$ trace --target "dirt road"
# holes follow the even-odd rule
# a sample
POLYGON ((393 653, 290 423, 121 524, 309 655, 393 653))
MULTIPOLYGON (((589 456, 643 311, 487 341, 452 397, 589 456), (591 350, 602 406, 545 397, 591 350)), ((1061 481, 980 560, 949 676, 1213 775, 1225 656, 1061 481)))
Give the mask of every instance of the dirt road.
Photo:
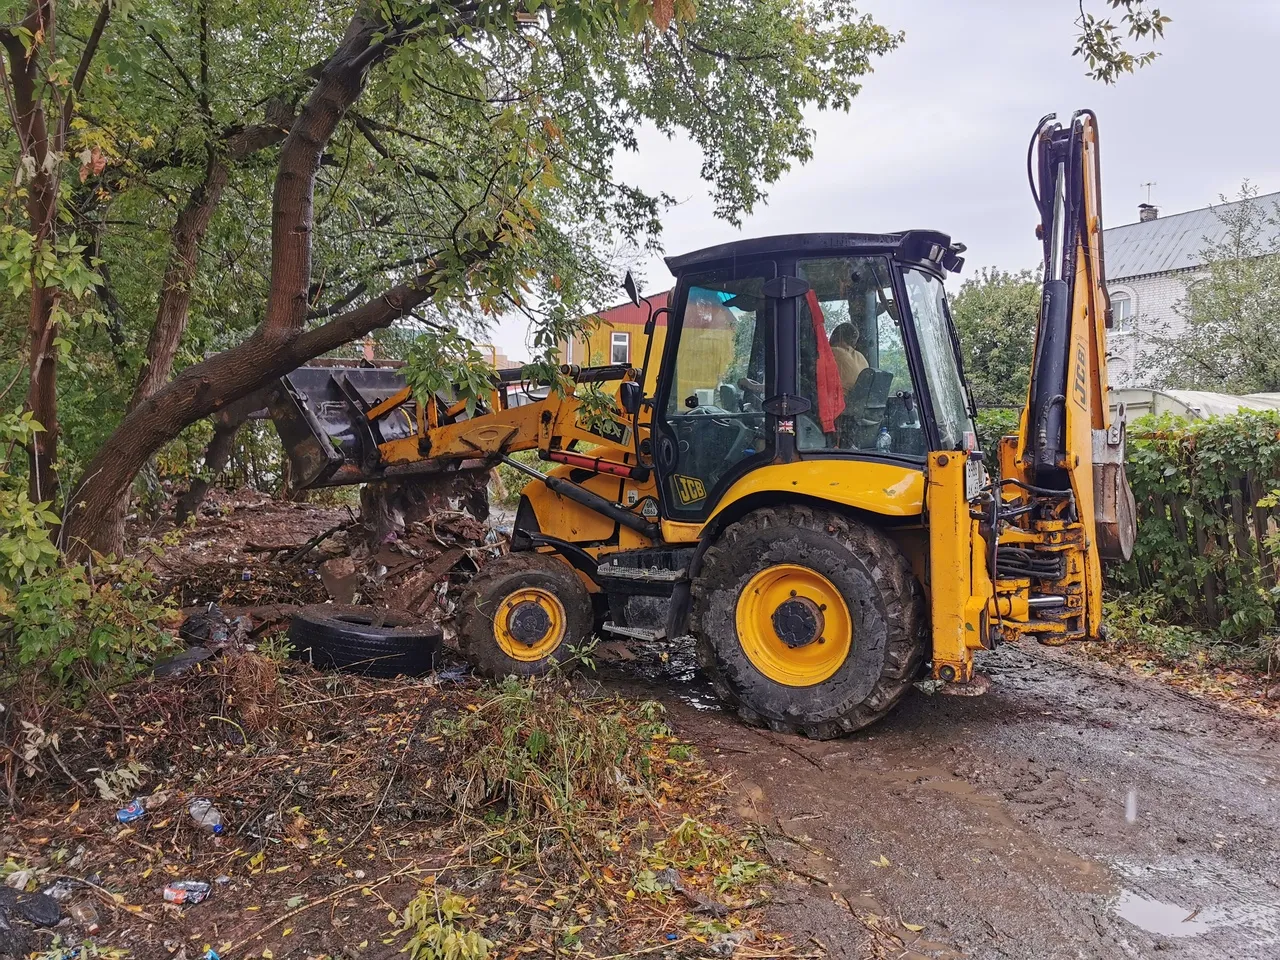
MULTIPOLYGON (((1280 958, 1280 731, 1267 722, 1248 719, 1190 700, 1171 688, 1110 671, 1063 650, 1009 647, 986 658, 981 668, 994 679, 990 694, 975 698, 913 694, 890 718, 851 740, 817 743, 749 729, 710 704, 715 701, 669 676, 649 687, 669 702, 675 727, 732 777, 741 816, 757 820, 773 837, 774 855, 814 878, 812 890, 779 908, 790 930, 807 930, 834 958, 865 955, 866 930, 852 918, 861 909, 923 927, 907 956, 999 958, 1280 958)), ((676 650, 668 662, 678 665, 687 662, 676 650)))

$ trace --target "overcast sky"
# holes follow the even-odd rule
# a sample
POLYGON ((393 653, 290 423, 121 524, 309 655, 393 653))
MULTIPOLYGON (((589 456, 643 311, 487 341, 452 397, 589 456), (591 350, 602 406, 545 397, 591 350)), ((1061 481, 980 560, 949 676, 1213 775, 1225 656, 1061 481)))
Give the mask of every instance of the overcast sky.
MULTIPOLYGON (((1035 215, 1025 176, 1026 146, 1039 117, 1054 111, 1065 121, 1076 108, 1090 107, 1099 114, 1105 225, 1134 222, 1150 181, 1152 201, 1166 214, 1205 206, 1237 192, 1246 177, 1263 192, 1280 191, 1280 3, 1275 0, 1161 0, 1160 9, 1172 18, 1156 62, 1108 88, 1085 77, 1083 63, 1072 57, 1076 0, 866 0, 861 7, 887 27, 906 31, 903 46, 878 62, 849 113, 811 113, 815 157, 783 177, 739 231, 713 216, 696 149, 653 133, 642 136, 640 152, 621 157, 616 173, 625 180, 674 195, 680 202, 664 218, 663 244, 670 255, 737 238, 809 231, 879 232, 925 227, 943 230, 969 247, 964 277, 983 265, 1014 269, 1036 265, 1035 215)), ((528 358, 525 325, 509 320, 497 326, 493 339, 514 359, 528 358)), ((658 257, 642 264, 645 291, 666 290, 672 278, 658 257)))

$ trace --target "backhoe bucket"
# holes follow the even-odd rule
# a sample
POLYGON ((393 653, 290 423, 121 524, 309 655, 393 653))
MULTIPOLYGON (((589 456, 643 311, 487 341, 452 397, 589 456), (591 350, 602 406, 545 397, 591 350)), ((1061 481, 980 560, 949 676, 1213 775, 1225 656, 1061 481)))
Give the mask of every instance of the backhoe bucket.
POLYGON ((1093 474, 1097 545, 1101 559, 1125 561, 1131 559, 1136 539, 1136 506, 1134 497, 1128 482, 1125 466, 1126 439, 1123 407, 1109 430, 1093 430, 1093 474))

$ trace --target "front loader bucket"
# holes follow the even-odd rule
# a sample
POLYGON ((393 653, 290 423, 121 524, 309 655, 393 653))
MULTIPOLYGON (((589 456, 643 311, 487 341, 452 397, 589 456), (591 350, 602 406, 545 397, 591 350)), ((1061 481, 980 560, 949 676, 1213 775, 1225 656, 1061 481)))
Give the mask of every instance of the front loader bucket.
POLYGON ((378 444, 410 436, 415 427, 416 404, 411 398, 393 413, 372 424, 366 414, 369 409, 405 388, 405 378, 398 369, 383 367, 306 366, 298 368, 278 381, 267 391, 267 405, 292 468, 291 485, 298 489, 358 483, 382 478, 384 471, 379 468, 378 444))

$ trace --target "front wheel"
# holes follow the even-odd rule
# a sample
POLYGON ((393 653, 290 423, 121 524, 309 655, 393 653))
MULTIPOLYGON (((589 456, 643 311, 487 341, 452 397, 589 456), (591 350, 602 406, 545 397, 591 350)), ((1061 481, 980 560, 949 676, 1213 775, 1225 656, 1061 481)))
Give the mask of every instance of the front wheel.
POLYGON ((693 630, 698 642, 699 661, 721 697, 735 706, 746 721, 823 740, 855 731, 883 717, 907 692, 925 657, 923 592, 894 541, 873 528, 839 515, 797 506, 758 510, 730 526, 706 552, 701 573, 694 584, 693 630))
POLYGON ((486 565, 464 593, 457 608, 459 650, 479 673, 488 677, 519 676, 542 676, 590 638, 594 621, 590 596, 579 577, 568 565, 552 556, 529 552, 511 553, 486 565))

